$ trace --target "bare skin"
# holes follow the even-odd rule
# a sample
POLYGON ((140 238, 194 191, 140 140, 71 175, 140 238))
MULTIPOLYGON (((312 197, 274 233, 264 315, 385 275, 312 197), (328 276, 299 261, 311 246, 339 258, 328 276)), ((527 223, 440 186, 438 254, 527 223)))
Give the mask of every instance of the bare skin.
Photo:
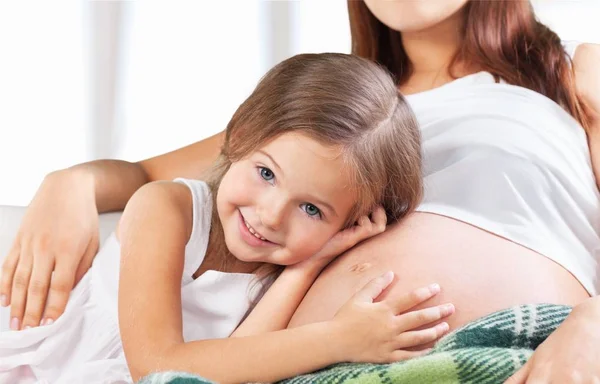
MULTIPOLYGON (((527 380, 566 377, 577 371, 582 378, 600 378, 599 366, 592 360, 580 359, 584 345, 588 347, 586 357, 598 356, 600 337, 597 325, 600 320, 600 301, 598 297, 592 299, 572 275, 552 261, 528 249, 459 221, 426 213, 416 213, 384 234, 344 254, 321 274, 297 310, 290 325, 294 326, 332 317, 336 309, 361 286, 372 277, 391 269, 399 277, 389 294, 394 295, 436 280, 443 288, 443 292, 430 303, 452 301, 456 306, 456 312, 448 321, 452 328, 498 309, 521 303, 545 302, 578 305, 569 318, 537 351, 531 361, 513 382, 520 383, 527 380)), ((146 182, 179 176, 194 178, 199 177, 216 155, 223 136, 217 135, 180 150, 138 163, 111 161, 86 164, 53 174, 47 178, 29 208, 13 249, 4 262, 0 293, 5 295, 4 304, 14 304, 10 315, 19 319, 19 327, 39 324, 46 301, 52 304, 44 316, 55 317, 61 314, 74 281, 77 268, 86 270, 92 258, 83 257, 89 244, 93 244, 97 224, 96 207, 99 212, 122 209, 135 190, 146 182), (49 282, 45 276, 52 267, 31 270, 31 265, 38 259, 51 258, 49 264, 66 276, 55 288, 32 290, 29 281, 49 282), (42 219, 57 216, 48 211, 59 202, 63 202, 62 226, 42 219), (20 292, 30 291, 31 300, 25 300, 25 293, 11 294, 16 289, 20 292), (12 281, 20 272, 24 277, 15 286, 12 281), (74 245, 73 234, 82 241, 74 245), (68 198, 70 205, 65 202, 66 191, 71 192, 68 198), (81 227, 80 223, 92 223, 87 227, 81 227), (65 252, 58 251, 66 244, 65 252), (80 204, 89 209, 79 209, 80 204)), ((460 19, 449 17, 439 24, 415 31, 403 31, 403 45, 414 67, 413 75, 399 89, 407 94, 421 92, 438 87, 452 80, 447 71, 447 65, 460 40, 454 32, 460 19)), ((584 96, 594 120, 588 136, 594 171, 598 180, 600 173, 600 103, 597 92, 600 81, 595 63, 600 59, 600 47, 588 44, 579 47, 573 62, 576 75, 577 90, 584 96)), ((479 71, 466 63, 459 63, 456 75, 463 76, 479 71)))
POLYGON ((427 305, 438 302, 451 301, 456 305, 456 313, 447 320, 452 329, 489 313, 515 305, 527 303, 551 303, 577 305, 590 296, 572 275, 553 261, 532 251, 465 223, 435 214, 415 213, 399 224, 392 226, 383 234, 350 250, 327 267, 313 285, 296 311, 290 323, 290 328, 331 318, 342 304, 368 280, 387 270, 393 270, 398 277, 388 295, 395 295, 421 285, 427 281, 436 281, 445 289, 427 305))

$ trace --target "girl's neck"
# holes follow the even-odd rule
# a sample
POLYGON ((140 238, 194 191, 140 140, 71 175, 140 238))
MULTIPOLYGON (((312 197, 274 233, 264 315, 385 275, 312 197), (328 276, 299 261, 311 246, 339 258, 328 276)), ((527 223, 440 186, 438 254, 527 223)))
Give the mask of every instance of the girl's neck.
POLYGON ((241 261, 231 254, 227 248, 222 231, 215 231, 211 230, 209 236, 209 241, 205 257, 202 263, 193 275, 194 280, 208 270, 212 270, 230 273, 245 273, 249 274, 254 273, 265 263, 259 263, 245 262, 241 261))
POLYGON ((453 74, 459 78, 478 71, 472 66, 459 62, 450 70, 450 64, 458 51, 463 40, 461 29, 464 22, 465 12, 459 11, 449 18, 425 30, 402 32, 401 35, 403 47, 412 65, 412 73, 406 82, 399 87, 402 92, 406 94, 417 93, 436 88, 454 80, 453 74))

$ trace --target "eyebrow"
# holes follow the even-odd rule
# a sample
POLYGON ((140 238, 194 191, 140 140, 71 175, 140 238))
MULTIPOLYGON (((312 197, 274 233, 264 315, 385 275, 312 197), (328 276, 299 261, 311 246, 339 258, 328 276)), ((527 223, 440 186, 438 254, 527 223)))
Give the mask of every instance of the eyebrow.
MULTIPOLYGON (((329 204, 316 198, 312 198, 309 200, 314 200, 317 205, 321 205, 325 207, 330 211, 337 217, 338 215, 334 208, 329 204)), ((283 171, 282 169, 270 154, 269 154, 265 151, 261 149, 260 149, 256 152, 258 152, 269 158, 272 163, 278 168, 279 172, 283 175, 283 171)))
POLYGON ((258 152, 264 155, 270 159, 270 160, 277 168, 281 173, 283 176, 283 171, 276 161, 274 160, 272 156, 265 151, 261 149, 259 149, 258 152))
POLYGON ((331 205, 325 202, 315 198, 316 199, 312 199, 319 205, 320 205, 324 206, 330 210, 333 215, 337 217, 338 215, 337 213, 331 205))

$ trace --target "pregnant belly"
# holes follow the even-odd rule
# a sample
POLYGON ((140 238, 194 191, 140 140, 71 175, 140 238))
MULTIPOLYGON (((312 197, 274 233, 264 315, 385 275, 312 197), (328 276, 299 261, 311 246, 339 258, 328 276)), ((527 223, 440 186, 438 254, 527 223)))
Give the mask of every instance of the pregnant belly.
POLYGON ((394 295, 436 282, 442 286, 442 293, 419 307, 429 306, 452 301, 457 310, 448 320, 452 330, 470 321, 495 311, 519 304, 544 303, 575 305, 589 297, 588 293, 568 271, 553 261, 533 251, 460 221, 437 215, 425 213, 414 213, 401 223, 391 227, 383 234, 366 242, 344 254, 324 270, 307 294, 290 322, 290 327, 330 319, 352 295, 371 279, 389 270, 395 271, 396 278, 389 290, 383 295, 394 295))

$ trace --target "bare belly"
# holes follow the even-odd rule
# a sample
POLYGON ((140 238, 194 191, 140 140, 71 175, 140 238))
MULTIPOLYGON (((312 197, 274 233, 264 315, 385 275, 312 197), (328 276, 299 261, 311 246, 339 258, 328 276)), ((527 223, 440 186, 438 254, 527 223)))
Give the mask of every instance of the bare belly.
POLYGON ((440 284, 442 292, 422 306, 431 306, 439 303, 452 302, 457 310, 448 320, 451 330, 491 312, 520 304, 545 303, 576 305, 589 297, 588 293, 568 271, 553 261, 531 250, 465 223, 438 215, 416 212, 399 224, 389 228, 385 233, 360 245, 341 256, 325 269, 310 289, 290 322, 290 327, 331 319, 342 305, 358 290, 373 278, 392 269, 397 277, 385 295, 392 295, 411 290, 435 282, 440 284))

